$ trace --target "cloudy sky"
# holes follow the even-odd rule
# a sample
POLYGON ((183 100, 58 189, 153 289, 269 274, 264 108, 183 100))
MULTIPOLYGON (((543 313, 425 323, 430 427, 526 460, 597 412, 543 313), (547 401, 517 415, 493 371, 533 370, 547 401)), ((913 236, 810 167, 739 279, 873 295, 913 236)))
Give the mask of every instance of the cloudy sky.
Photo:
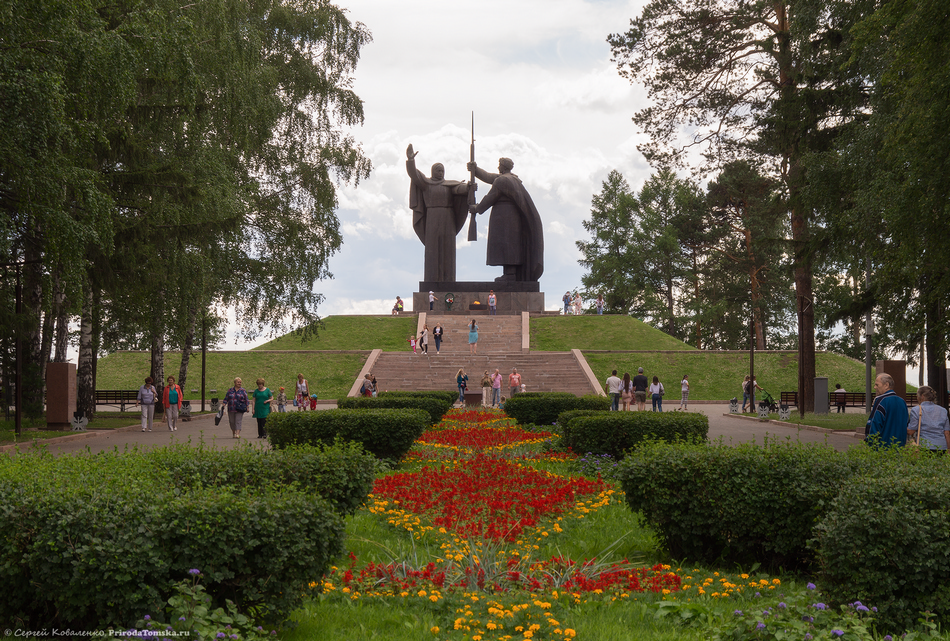
MULTIPOLYGON (((545 238, 545 271, 540 283, 548 308, 557 309, 563 291, 580 286, 581 271, 575 241, 587 236, 580 222, 589 216, 591 199, 611 169, 620 170, 637 189, 651 172, 636 147, 640 137, 630 118, 645 102, 645 92, 620 77, 610 59, 607 35, 628 29, 629 20, 638 15, 644 1, 600 0, 448 0, 441 2, 414 0, 339 0, 353 19, 367 25, 374 41, 364 48, 355 76, 355 90, 365 103, 365 125, 353 132, 373 164, 372 176, 355 188, 343 187, 339 196, 344 247, 329 262, 334 279, 316 283, 315 290, 327 296, 320 315, 388 313, 397 294, 409 301, 423 275, 423 246, 412 230, 405 160, 409 142, 418 151, 417 164, 425 173, 434 162, 443 162, 448 179, 467 180, 471 113, 475 115, 476 156, 480 166, 495 172, 499 156, 509 156, 542 215, 545 238)), ((465 228, 458 236, 458 280, 490 280, 501 274, 500 268, 485 266, 487 216, 479 216, 479 241, 468 243, 465 228)), ((487 186, 479 185, 478 198, 487 193, 487 186)))

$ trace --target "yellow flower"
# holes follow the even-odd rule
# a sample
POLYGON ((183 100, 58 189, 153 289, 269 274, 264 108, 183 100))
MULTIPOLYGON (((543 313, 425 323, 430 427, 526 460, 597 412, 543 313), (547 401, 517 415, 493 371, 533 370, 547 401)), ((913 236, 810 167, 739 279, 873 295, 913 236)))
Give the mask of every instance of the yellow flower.
POLYGON ((431 633, 433 634, 437 634, 440 632, 440 628, 437 626, 433 626, 430 630, 431 633))
POLYGON ((431 595, 429 598, 430 601, 436 603, 434 602, 438 602, 439 598, 439 597, 435 595, 431 595))
POLYGON ((781 583, 780 579, 776 578, 772 580, 773 585, 780 585, 781 583))
POLYGON ((564 630, 564 636, 568 638, 573 638, 577 635, 576 634, 575 630, 568 628, 564 630))

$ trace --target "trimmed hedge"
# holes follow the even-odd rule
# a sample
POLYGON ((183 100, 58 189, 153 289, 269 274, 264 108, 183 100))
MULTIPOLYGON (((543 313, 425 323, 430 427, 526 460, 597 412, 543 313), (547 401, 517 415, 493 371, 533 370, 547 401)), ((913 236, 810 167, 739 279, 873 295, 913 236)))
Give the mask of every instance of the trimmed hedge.
POLYGON ((308 447, 262 453, 248 446, 227 452, 179 446, 139 452, 54 457, 41 450, 0 459, 0 593, 0 620, 36 629, 51 625, 84 629, 131 626, 146 613, 157 617, 178 583, 193 567, 203 571, 203 583, 217 608, 230 598, 244 611, 255 607, 262 618, 278 621, 300 606, 308 584, 327 570, 343 548, 344 525, 341 512, 352 512, 363 502, 371 487, 375 462, 354 444, 319 449, 308 447))
POLYGON ((442 390, 410 391, 391 391, 381 392, 377 395, 382 398, 397 397, 423 398, 427 397, 436 398, 448 402, 451 407, 458 399, 459 395, 457 389, 448 391, 442 390))
POLYGON ((452 407, 453 402, 430 396, 381 396, 377 397, 353 397, 337 399, 338 409, 358 410, 375 409, 419 409, 428 412, 430 419, 430 426, 438 423, 444 415, 452 407))
POLYGON ((864 452, 850 456, 823 445, 768 441, 763 445, 745 443, 734 446, 685 444, 645 443, 621 462, 618 474, 630 508, 643 514, 646 521, 657 533, 672 557, 694 561, 748 564, 758 562, 770 568, 814 568, 814 555, 807 545, 814 525, 827 509, 842 483, 863 470, 872 459, 864 452))
POLYGON ((916 623, 920 612, 929 611, 945 622, 950 613, 950 477, 945 460, 940 460, 940 469, 928 474, 923 470, 853 478, 843 486, 833 504, 815 528, 817 555, 821 566, 820 585, 834 605, 860 600, 879 609, 879 625, 892 632, 909 629, 916 623))
MULTIPOLYGON (((338 439, 359 442, 366 451, 381 459, 399 460, 408 452, 417 438, 429 427, 431 415, 427 412, 419 409, 338 409, 313 412, 293 412, 272 414, 268 421, 268 439, 273 447, 279 449, 295 445, 307 444, 312 445, 331 444, 338 439)), ((368 398, 356 400, 378 400, 368 398)))
POLYGON ((506 414, 523 424, 533 423, 540 425, 551 425, 556 423, 558 416, 563 412, 571 410, 610 410, 610 400, 605 397, 594 395, 588 395, 580 397, 569 393, 559 392, 528 392, 514 395, 506 401, 504 410, 506 414))
POLYGON ((592 414, 578 415, 565 422, 562 428, 563 444, 578 453, 606 454, 618 459, 623 458, 626 452, 636 447, 646 440, 685 441, 706 442, 709 426, 707 415, 697 413, 672 412, 599 412, 592 414))
POLYGON ((38 486, 32 488, 6 480, 0 483, 0 515, 5 525, 0 531, 0 620, 36 629, 51 625, 87 629, 131 625, 145 613, 157 614, 173 592, 174 583, 188 576, 188 569, 197 568, 204 573, 204 583, 216 607, 231 599, 244 611, 258 606, 264 618, 282 620, 300 605, 308 583, 328 570, 333 559, 343 552, 344 519, 323 498, 291 489, 230 492, 215 488, 179 489, 154 485, 148 490, 111 487, 107 493, 79 477, 53 492, 38 486))
POLYGON ((376 468, 374 456, 364 452, 360 444, 352 442, 329 446, 293 445, 280 450, 262 451, 249 446, 225 450, 203 450, 182 444, 169 446, 144 453, 130 453, 129 457, 140 456, 158 467, 169 486, 254 488, 269 484, 283 486, 298 483, 301 490, 316 493, 326 499, 342 514, 353 514, 361 507, 372 488, 376 468))

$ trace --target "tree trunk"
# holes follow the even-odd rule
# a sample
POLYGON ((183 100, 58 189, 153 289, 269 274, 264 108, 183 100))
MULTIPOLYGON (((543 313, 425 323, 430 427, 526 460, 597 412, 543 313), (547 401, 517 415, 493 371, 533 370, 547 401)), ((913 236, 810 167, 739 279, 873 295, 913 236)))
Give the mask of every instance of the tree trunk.
POLYGON ((184 393, 187 378, 188 368, 190 357, 193 351, 197 312, 197 305, 194 304, 189 307, 189 315, 182 350, 181 364, 180 365, 178 383, 184 393))
POLYGON ((798 392, 800 401, 800 414, 814 412, 814 388, 813 383, 816 373, 814 313, 812 284, 813 280, 811 260, 807 246, 808 231, 807 220, 796 206, 792 214, 793 241, 796 248, 796 256, 794 274, 795 279, 797 310, 798 314, 799 372, 798 392))
POLYGON ((42 407, 45 387, 45 362, 43 355, 42 329, 44 312, 43 307, 43 275, 41 242, 37 235, 29 234, 25 240, 24 263, 23 315, 27 323, 23 331, 25 354, 25 364, 22 384, 24 404, 28 407, 42 407))
POLYGON ((946 408, 948 404, 947 393, 948 386, 945 355, 947 346, 946 339, 940 327, 942 316, 942 309, 938 302, 931 302, 927 304, 926 321, 926 351, 927 379, 928 383, 937 393, 937 404, 946 408))
POLYGON ((84 413, 87 419, 91 420, 95 417, 94 378, 94 369, 95 351, 93 347, 93 296, 90 290, 83 293, 83 300, 79 338, 79 349, 77 375, 77 410, 84 413))
POLYGON ((165 385, 164 366, 164 344, 163 325, 161 315, 161 303, 156 300, 153 312, 150 346, 151 365, 150 370, 150 376, 152 377, 157 390, 161 393, 165 385))

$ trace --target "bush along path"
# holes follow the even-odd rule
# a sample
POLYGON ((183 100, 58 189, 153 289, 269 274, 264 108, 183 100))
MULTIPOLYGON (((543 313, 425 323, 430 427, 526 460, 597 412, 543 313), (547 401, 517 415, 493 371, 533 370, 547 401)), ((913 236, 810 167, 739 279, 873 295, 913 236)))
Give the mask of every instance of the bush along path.
MULTIPOLYGON (((398 470, 378 478, 365 508, 348 523, 350 552, 346 561, 312 584, 310 600, 295 616, 296 627, 281 634, 284 639, 369 638, 384 632, 388 639, 432 639, 480 641, 522 639, 885 639, 874 632, 875 609, 856 601, 836 609, 826 606, 815 584, 782 579, 762 573, 679 567, 642 560, 656 557, 655 538, 633 518, 617 485, 599 476, 569 475, 589 468, 570 451, 558 451, 559 436, 534 426, 520 426, 501 412, 452 410, 420 437, 398 470), (608 542, 593 554, 576 559, 557 551, 576 548, 577 539, 598 539, 608 542), (639 529, 643 549, 618 544, 624 529, 639 529), (629 558, 613 558, 615 550, 623 550, 629 558)), ((929 632, 911 632, 906 639, 929 637, 929 632)))

